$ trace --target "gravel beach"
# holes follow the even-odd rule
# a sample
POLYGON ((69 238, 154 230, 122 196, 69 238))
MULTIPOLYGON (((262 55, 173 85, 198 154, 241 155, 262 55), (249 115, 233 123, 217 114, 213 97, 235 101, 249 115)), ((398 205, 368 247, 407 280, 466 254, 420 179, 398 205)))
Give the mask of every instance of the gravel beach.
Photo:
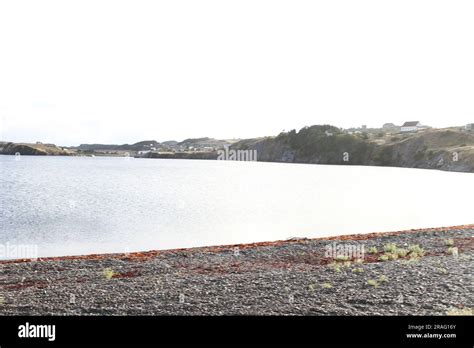
POLYGON ((0 262, 0 315, 428 315, 471 314, 474 307, 473 275, 474 271, 474 224, 454 227, 366 234, 313 239, 293 239, 285 241, 122 254, 95 255, 0 262))

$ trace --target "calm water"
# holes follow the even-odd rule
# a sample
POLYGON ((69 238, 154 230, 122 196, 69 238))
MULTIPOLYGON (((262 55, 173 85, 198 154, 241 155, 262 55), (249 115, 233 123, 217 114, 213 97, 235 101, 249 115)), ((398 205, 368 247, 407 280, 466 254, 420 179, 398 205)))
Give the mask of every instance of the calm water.
POLYGON ((24 156, 17 162, 13 156, 0 156, 0 244, 38 244, 39 256, 44 256, 161 249, 284 239, 291 237, 311 237, 473 223, 474 174, 410 169, 345 166, 335 166, 246 162, 70 157, 46 157, 24 156))

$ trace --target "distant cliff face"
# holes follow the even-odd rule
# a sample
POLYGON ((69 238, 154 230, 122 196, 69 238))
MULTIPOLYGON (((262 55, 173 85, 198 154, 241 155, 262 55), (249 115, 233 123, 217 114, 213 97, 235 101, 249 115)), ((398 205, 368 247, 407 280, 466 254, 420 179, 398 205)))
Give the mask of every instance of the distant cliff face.
POLYGON ((371 157, 375 145, 358 136, 347 134, 335 127, 327 125, 325 126, 319 126, 305 127, 298 132, 294 131, 282 133, 276 137, 271 137, 260 139, 248 140, 244 140, 234 144, 233 148, 244 149, 257 149, 258 161, 324 164, 356 164, 360 165, 367 164, 371 157))
POLYGON ((395 141, 378 147, 374 161, 376 164, 393 166, 430 169, 437 169, 450 171, 469 172, 474 172, 474 133, 470 133, 447 129, 449 130, 432 130, 410 135, 405 139, 395 141))
POLYGON ((54 155, 69 156, 74 155, 74 153, 66 149, 61 148, 52 144, 32 144, 20 143, 4 142, 0 142, 0 154, 7 155, 14 155, 18 153, 21 155, 54 155))
POLYGON ((301 163, 330 164, 361 165, 386 166, 435 169, 464 172, 474 172, 474 133, 468 133, 457 130, 431 130, 418 133, 390 136, 383 136, 376 138, 363 134, 347 134, 334 126, 314 126, 302 128, 299 132, 293 131, 281 134, 276 137, 243 140, 233 144, 232 149, 256 149, 259 161, 301 163))

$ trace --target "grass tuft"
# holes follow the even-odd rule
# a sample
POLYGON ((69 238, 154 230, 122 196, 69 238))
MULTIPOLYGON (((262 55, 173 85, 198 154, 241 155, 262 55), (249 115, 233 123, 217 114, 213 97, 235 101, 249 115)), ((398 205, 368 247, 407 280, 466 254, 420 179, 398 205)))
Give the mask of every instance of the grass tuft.
POLYGON ((424 250, 418 245, 410 245, 408 248, 409 253, 420 257, 423 256, 425 254, 424 250))
POLYGON ((345 261, 349 260, 349 257, 344 255, 339 255, 334 258, 338 261, 345 261))
POLYGON ((115 274, 113 270, 110 268, 105 268, 102 273, 107 280, 113 279, 112 278, 115 274))
POLYGON ((377 247, 373 246, 374 247, 370 247, 368 250, 369 255, 370 254, 374 254, 378 253, 377 247))
POLYGON ((446 274, 448 273, 446 268, 440 267, 438 267, 437 270, 439 273, 446 274))
POLYGON ((452 239, 446 239, 445 241, 445 245, 448 246, 453 246, 454 244, 454 240, 452 239))
POLYGON ((408 250, 403 248, 398 248, 396 252, 399 257, 402 258, 406 257, 406 256, 409 252, 408 250))
POLYGON ((457 247, 449 247, 447 250, 447 252, 448 254, 453 256, 457 256, 459 255, 459 251, 457 247))
POLYGON ((387 253, 386 253, 389 259, 392 260, 396 260, 398 259, 398 255, 397 251, 393 251, 395 252, 387 253))
POLYGON ((389 243, 384 246, 384 251, 391 253, 395 253, 397 249, 397 247, 395 243, 389 243))
POLYGON ((373 279, 369 279, 367 282, 367 284, 374 287, 378 287, 379 285, 379 283, 375 280, 373 279))
POLYGON ((379 261, 396 260, 400 258, 405 258, 408 256, 410 260, 416 259, 417 260, 425 254, 424 250, 418 245, 411 245, 407 248, 397 248, 396 243, 389 243, 384 246, 385 253, 379 257, 379 261))
POLYGON ((340 272, 341 270, 340 264, 336 262, 332 262, 328 264, 328 267, 332 269, 332 270, 336 272, 340 272))

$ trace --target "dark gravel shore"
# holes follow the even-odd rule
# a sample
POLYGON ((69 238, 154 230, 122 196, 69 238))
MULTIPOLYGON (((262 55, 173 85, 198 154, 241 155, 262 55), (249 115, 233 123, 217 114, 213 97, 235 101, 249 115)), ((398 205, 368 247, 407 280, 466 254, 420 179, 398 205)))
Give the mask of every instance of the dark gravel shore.
POLYGON ((36 261, 0 261, 0 315, 423 315, 471 314, 474 307, 473 274, 474 225, 446 228, 346 236, 321 239, 300 239, 287 241, 138 253, 40 259, 36 261), (327 256, 328 246, 363 249, 364 255, 332 258, 327 256))

